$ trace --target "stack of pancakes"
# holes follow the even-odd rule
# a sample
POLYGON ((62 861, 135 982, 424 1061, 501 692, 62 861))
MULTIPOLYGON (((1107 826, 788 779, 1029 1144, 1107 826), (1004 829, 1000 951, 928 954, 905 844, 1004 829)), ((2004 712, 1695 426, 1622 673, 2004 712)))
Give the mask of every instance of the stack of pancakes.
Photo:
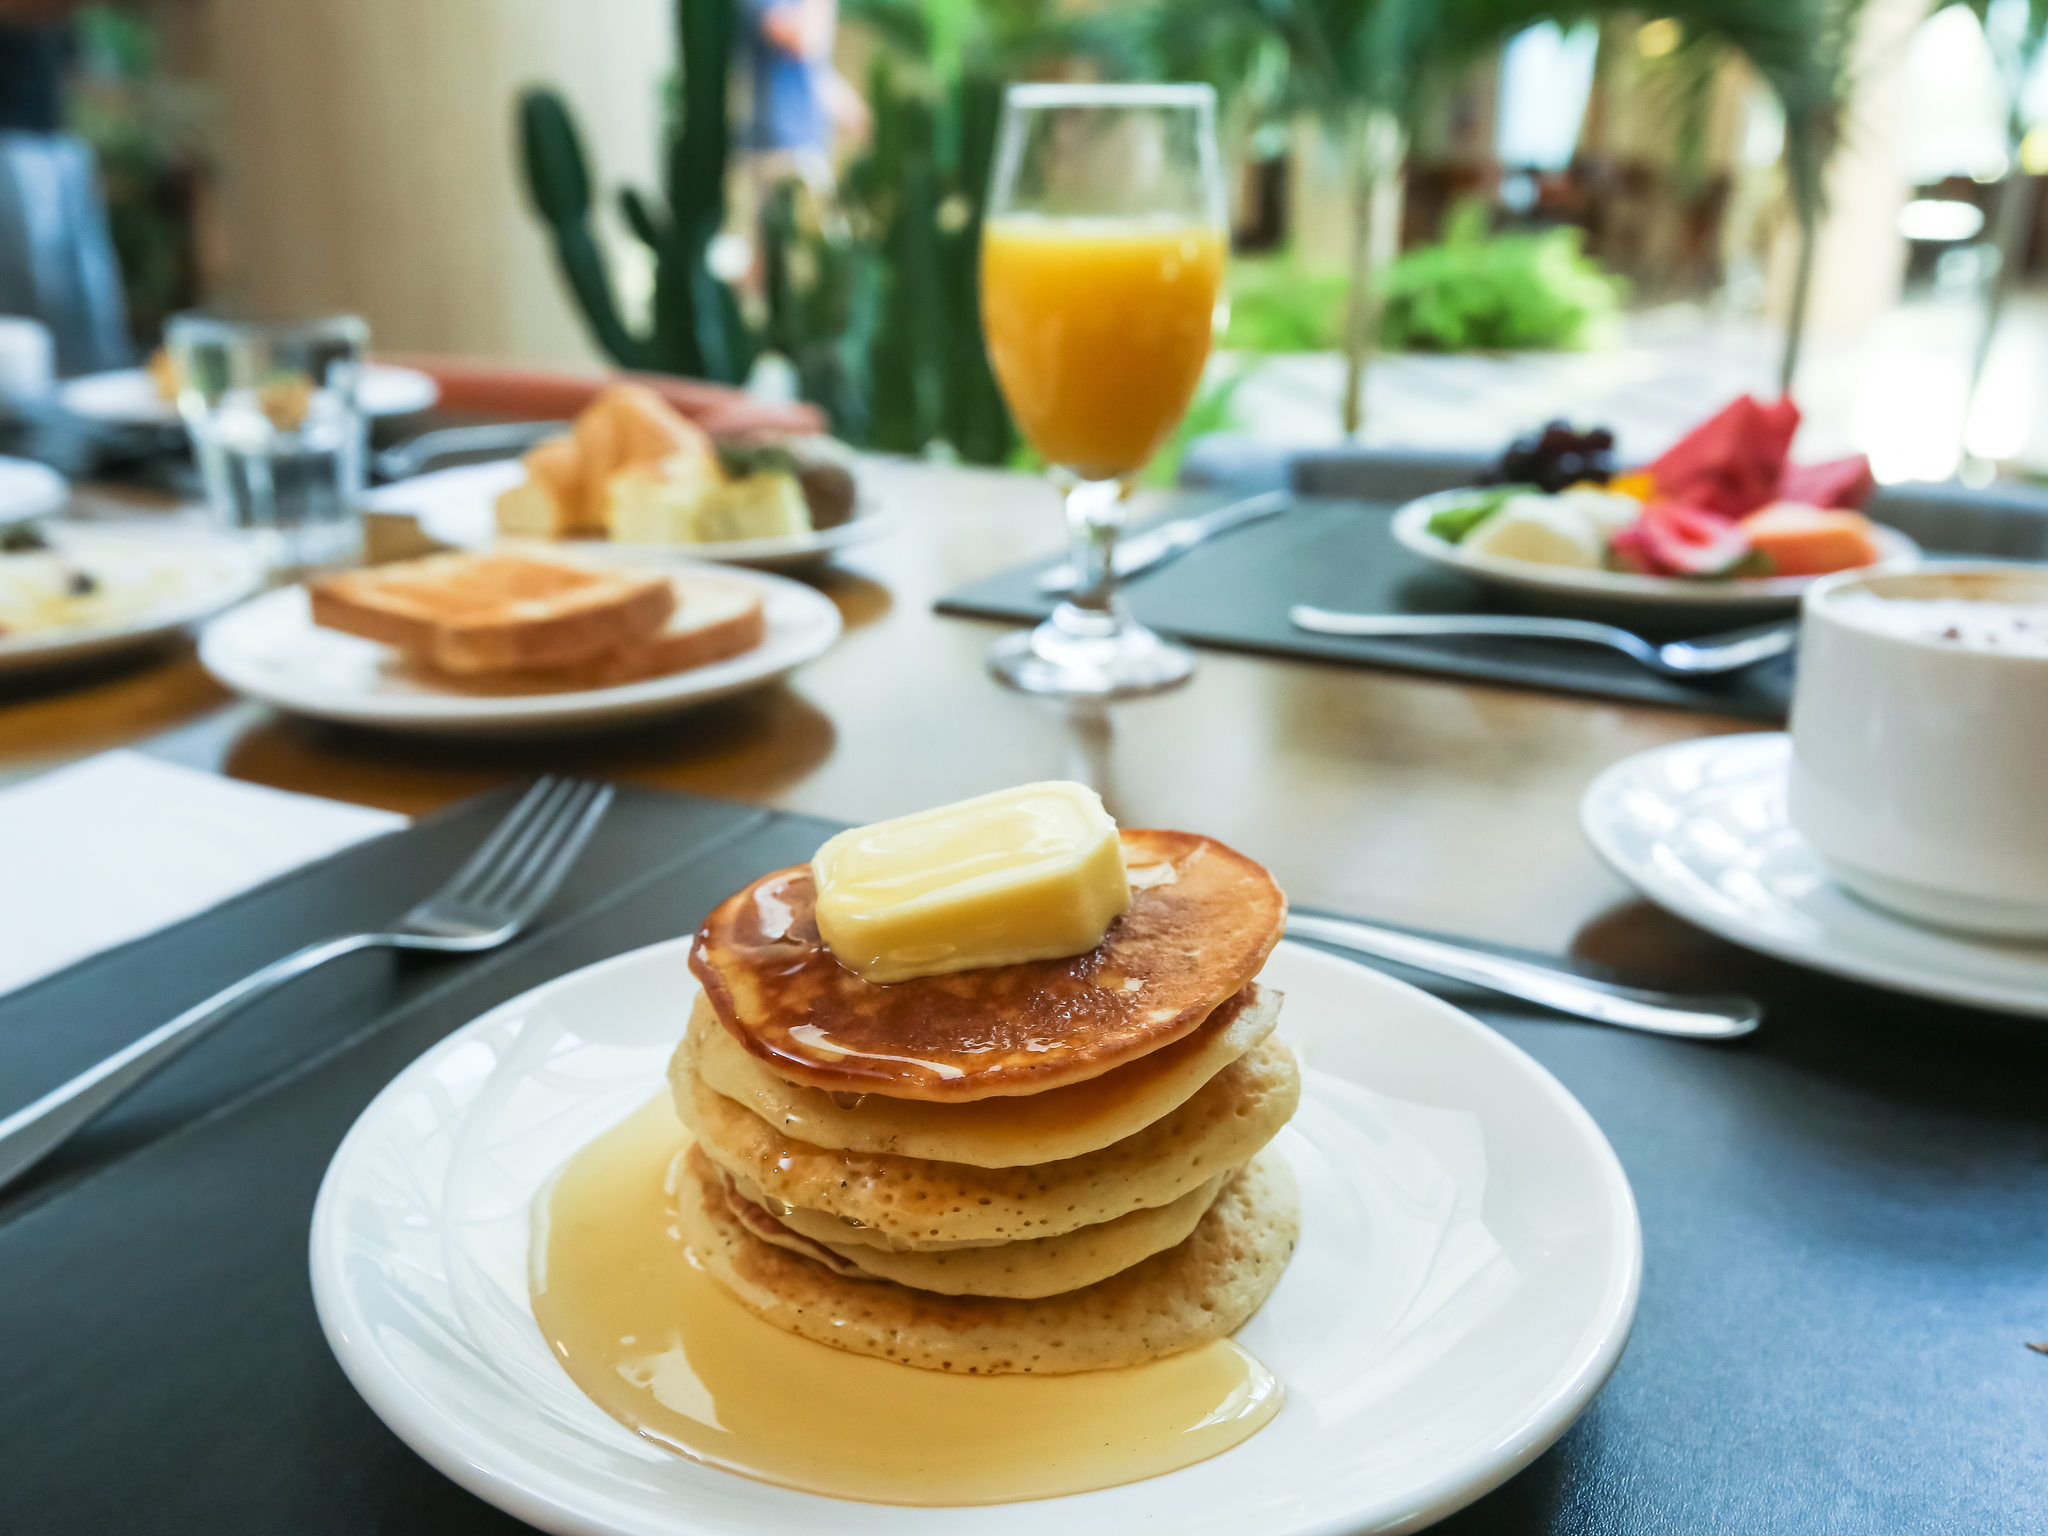
POLYGON ((787 1330, 851 1351, 955 1373, 1069 1372, 1134 1364, 1233 1333, 1269 1294, 1294 1246, 1298 1223, 1293 1175, 1267 1144, 1296 1108, 1300 1077, 1290 1050, 1272 1035, 1281 997, 1253 981, 1283 929, 1286 901, 1263 868, 1211 839, 1173 831, 1122 832, 1132 903, 1095 948, 1081 955, 873 985, 839 964, 819 938, 807 865, 769 874, 717 907, 697 937, 690 962, 704 989, 669 1073, 677 1109, 696 1140, 682 1162, 676 1202, 684 1235, 701 1261, 746 1307, 787 1330))

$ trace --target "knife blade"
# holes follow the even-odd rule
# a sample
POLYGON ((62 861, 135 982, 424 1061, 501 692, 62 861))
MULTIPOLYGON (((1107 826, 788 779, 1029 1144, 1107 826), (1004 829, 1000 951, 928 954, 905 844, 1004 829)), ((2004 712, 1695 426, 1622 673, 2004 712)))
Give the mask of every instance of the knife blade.
MULTIPOLYGON (((1129 580, 1163 566, 1185 552, 1225 532, 1278 515, 1292 503, 1288 491, 1271 491, 1251 496, 1210 511, 1165 523, 1120 543, 1112 560, 1118 581, 1129 580)), ((1038 589, 1051 594, 1072 591, 1080 577, 1072 562, 1064 562, 1039 576, 1038 589)))

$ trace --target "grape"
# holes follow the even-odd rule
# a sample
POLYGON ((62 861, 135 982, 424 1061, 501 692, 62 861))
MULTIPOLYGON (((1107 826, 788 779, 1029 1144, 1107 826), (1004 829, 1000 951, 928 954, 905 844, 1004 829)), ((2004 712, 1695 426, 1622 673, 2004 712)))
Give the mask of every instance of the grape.
POLYGON ((1564 420, 1553 420, 1537 432, 1517 437, 1502 454, 1496 473, 1498 479, 1509 483, 1532 484, 1553 495, 1573 484, 1583 482, 1606 483, 1614 476, 1614 434, 1602 426, 1581 433, 1564 420))

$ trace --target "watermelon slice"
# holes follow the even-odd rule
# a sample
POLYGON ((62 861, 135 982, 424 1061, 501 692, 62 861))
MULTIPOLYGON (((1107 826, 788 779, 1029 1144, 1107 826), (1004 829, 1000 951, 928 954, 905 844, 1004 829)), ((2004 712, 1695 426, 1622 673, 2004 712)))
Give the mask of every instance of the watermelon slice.
POLYGON ((1613 537, 1610 547, 1618 566, 1641 573, 1690 578, 1715 578, 1729 575, 1752 554, 1752 545, 1740 527, 1730 520, 1707 510, 1670 501, 1652 502, 1636 522, 1613 537))
POLYGON ((1827 509, 1861 509, 1877 487, 1867 457, 1862 454, 1811 465, 1786 465, 1773 500, 1827 509))
POLYGON ((1646 468, 1660 498, 1733 519, 1775 500, 1801 414, 1788 396, 1766 406, 1746 393, 1692 431, 1646 468))

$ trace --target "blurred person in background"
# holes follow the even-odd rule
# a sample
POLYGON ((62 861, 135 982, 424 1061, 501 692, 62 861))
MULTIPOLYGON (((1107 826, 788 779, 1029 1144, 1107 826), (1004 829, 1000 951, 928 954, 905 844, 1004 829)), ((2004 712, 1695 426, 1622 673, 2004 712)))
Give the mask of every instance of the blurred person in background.
POLYGON ((763 285, 761 222, 774 187, 794 178, 820 201, 829 201, 836 185, 833 150, 837 136, 857 141, 869 132, 872 122, 867 105, 832 63, 838 17, 836 0, 743 0, 738 61, 748 88, 739 139, 742 168, 731 225, 745 241, 746 258, 732 263, 748 289, 758 295, 763 285))

